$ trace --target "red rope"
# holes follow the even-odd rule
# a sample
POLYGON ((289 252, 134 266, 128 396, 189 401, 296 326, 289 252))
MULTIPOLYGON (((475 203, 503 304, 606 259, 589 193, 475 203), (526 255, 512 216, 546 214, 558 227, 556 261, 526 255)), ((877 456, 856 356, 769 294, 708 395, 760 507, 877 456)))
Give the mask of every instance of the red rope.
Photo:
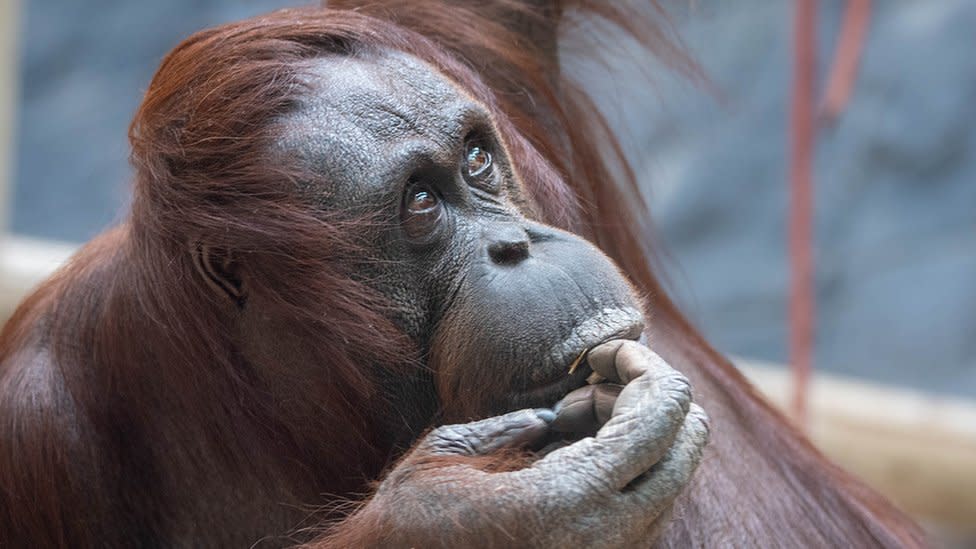
POLYGON ((789 244, 791 277, 789 307, 790 332, 789 343, 790 363, 794 374, 793 393, 793 411, 798 422, 805 426, 807 410, 807 387, 810 374, 814 321, 814 304, 812 238, 812 164, 816 129, 814 123, 814 94, 816 63, 816 24, 817 0, 797 0, 794 15, 794 56, 791 111, 790 116, 790 182, 791 188, 789 230, 789 244))
MULTIPOLYGON (((812 221, 813 208, 812 169, 817 127, 814 120, 813 109, 816 74, 816 32, 817 0, 797 0, 794 15, 794 54, 791 111, 790 116, 790 189, 789 250, 790 259, 789 336, 789 360, 793 373, 792 405, 795 419, 802 426, 806 426, 808 389, 811 370, 815 321, 815 300, 812 221)), ((842 113, 851 96, 870 18, 871 0, 848 0, 829 79, 820 112, 824 121, 832 122, 842 113)))
POLYGON ((850 98, 862 52, 871 11, 871 0, 848 0, 829 78, 820 112, 821 119, 828 123, 832 122, 842 113, 850 98))

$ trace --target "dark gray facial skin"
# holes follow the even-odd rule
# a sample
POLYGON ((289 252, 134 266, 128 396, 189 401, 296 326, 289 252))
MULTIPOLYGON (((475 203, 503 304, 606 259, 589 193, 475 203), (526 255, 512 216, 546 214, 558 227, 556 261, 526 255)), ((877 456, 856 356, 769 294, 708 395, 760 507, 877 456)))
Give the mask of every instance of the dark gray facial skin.
MULTIPOLYGON (((689 382, 637 339, 644 329, 639 303, 625 278, 607 257, 583 239, 537 221, 487 109, 427 65, 402 53, 319 58, 307 67, 309 93, 295 113, 280 121, 285 137, 278 145, 284 158, 313 174, 299 191, 324 214, 373 219, 357 236, 364 258, 354 273, 392 304, 389 315, 422 352, 427 368, 375 369, 369 375, 380 380, 385 407, 375 437, 407 451, 366 504, 347 523, 372 525, 361 532, 392 536, 348 544, 358 546, 510 546, 513 540, 530 547, 602 547, 647 546, 667 524, 672 504, 691 479, 708 439, 707 417, 693 402, 689 382), (504 449, 525 446, 538 450, 536 461, 520 469, 496 473, 478 469, 488 463, 506 464, 513 456, 504 449), (608 383, 586 384, 594 372, 608 383)), ((285 404, 296 389, 289 381, 331 375, 302 341, 268 313, 255 294, 238 310, 244 356, 256 364, 274 364, 270 390, 285 404)), ((204 258, 202 273, 214 279, 221 267, 204 258)))
POLYGON ((395 304, 398 324, 428 355, 444 420, 465 420, 527 407, 550 406, 571 390, 583 385, 590 370, 585 365, 568 376, 570 365, 582 352, 608 339, 638 338, 643 326, 639 304, 625 278, 601 252, 579 237, 529 219, 530 208, 518 178, 487 110, 426 64, 404 53, 387 53, 317 59, 308 71, 313 93, 286 124, 285 150, 303 160, 325 183, 303 189, 323 207, 390 221, 367 237, 377 272, 364 274, 373 286, 395 304), (490 155, 490 165, 479 176, 467 174, 468 155, 475 145, 490 155), (418 193, 426 210, 411 214, 409 206, 418 193))

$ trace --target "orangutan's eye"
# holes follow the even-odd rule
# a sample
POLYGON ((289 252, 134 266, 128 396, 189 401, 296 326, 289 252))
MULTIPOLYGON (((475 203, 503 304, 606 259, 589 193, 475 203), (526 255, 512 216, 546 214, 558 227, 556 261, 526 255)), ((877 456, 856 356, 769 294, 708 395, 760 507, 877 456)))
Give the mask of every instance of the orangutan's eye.
POLYGON ((406 210, 408 214, 415 215, 424 215, 432 212, 440 207, 440 201, 436 194, 431 190, 423 187, 419 187, 411 191, 406 206, 406 210))
POLYGON ((401 224, 408 237, 415 242, 423 242, 436 237, 446 218, 444 204, 440 195, 431 187, 422 183, 415 183, 408 188, 404 196, 404 201, 401 212, 401 224))
POLYGON ((486 176, 491 173, 492 163, 492 158, 491 154, 484 144, 474 141, 469 141, 466 147, 465 158, 463 173, 465 179, 472 179, 486 176))

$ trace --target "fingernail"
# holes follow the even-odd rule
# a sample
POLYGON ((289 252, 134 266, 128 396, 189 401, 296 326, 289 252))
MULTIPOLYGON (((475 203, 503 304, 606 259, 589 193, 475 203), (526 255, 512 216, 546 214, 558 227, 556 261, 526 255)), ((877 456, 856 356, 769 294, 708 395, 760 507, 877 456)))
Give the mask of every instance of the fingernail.
POLYGON ((542 420, 548 424, 552 423, 556 418, 556 414, 553 410, 549 409, 539 408, 534 410, 537 417, 542 420))

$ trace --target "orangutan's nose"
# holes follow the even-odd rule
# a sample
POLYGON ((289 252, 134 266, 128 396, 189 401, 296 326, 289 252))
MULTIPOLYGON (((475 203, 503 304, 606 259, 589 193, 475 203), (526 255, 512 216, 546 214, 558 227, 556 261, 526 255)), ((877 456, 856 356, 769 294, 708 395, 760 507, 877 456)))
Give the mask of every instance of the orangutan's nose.
POLYGON ((525 230, 515 224, 505 224, 492 227, 490 231, 486 231, 487 247, 489 256, 493 263, 500 265, 516 265, 529 257, 529 237, 525 230))

